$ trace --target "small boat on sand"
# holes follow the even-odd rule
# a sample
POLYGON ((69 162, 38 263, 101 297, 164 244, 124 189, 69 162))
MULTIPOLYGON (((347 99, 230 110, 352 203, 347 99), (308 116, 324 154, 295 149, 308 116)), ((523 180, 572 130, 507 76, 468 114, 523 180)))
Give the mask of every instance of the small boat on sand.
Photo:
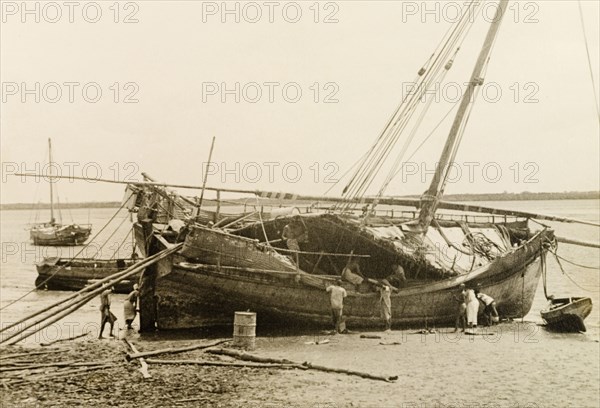
POLYGON ((549 306, 545 309, 539 312, 549 328, 559 331, 574 332, 586 332, 584 320, 592 311, 592 302, 590 298, 586 297, 571 297, 563 298, 551 299, 549 306))

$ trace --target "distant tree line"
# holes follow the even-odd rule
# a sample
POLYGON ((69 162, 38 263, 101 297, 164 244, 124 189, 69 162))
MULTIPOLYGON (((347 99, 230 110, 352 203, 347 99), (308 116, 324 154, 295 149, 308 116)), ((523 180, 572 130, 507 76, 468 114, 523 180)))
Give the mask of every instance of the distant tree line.
MULTIPOLYGON (((588 191, 584 192, 545 192, 537 193, 531 192, 511 193, 505 192, 501 193, 481 194, 453 194, 444 196, 442 200, 449 201, 511 201, 540 200, 557 200, 596 199, 600 199, 600 191, 588 191)), ((120 207, 122 203, 118 201, 109 201, 105 202, 60 203, 61 209, 93 208, 116 208, 120 207)), ((13 204, 0 204, 0 210, 50 209, 50 203, 15 203, 13 204)), ((246 202, 246 198, 228 199, 226 203, 222 203, 222 205, 231 205, 240 204, 246 202)), ((279 203, 280 200, 259 200, 264 204, 276 202, 279 203)), ((207 207, 216 203, 211 200, 204 200, 207 207)), ((410 198, 418 198, 418 196, 407 196, 410 198)), ((296 201, 301 203, 301 200, 296 201)))

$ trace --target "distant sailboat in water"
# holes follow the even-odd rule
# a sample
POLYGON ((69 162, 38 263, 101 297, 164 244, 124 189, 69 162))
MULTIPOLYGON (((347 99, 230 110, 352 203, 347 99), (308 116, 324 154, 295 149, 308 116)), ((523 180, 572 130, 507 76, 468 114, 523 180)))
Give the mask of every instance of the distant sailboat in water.
POLYGON ((30 230, 30 236, 34 245, 47 246, 67 246, 83 244, 89 237, 91 233, 91 224, 75 224, 77 223, 65 224, 57 223, 55 218, 54 207, 54 196, 52 174, 53 165, 52 164, 52 151, 51 140, 49 137, 48 142, 49 151, 50 187, 50 221, 48 222, 34 224, 30 230))

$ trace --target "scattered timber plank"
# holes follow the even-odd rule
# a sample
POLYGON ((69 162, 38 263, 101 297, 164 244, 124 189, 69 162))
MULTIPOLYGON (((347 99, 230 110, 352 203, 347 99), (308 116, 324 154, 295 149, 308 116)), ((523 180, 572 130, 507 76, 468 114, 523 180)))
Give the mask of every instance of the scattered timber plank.
POLYGON ((38 364, 26 365, 18 365, 10 367, 0 367, 0 372, 14 371, 25 370, 29 370, 41 368, 56 367, 73 367, 90 366, 94 366, 106 364, 106 362, 85 362, 67 361, 65 362, 59 362, 38 364))
POLYGON ((19 385, 34 382, 49 380, 53 380, 68 377, 72 377, 85 374, 91 371, 112 368, 116 365, 112 364, 106 364, 99 366, 87 367, 79 369, 63 371, 54 372, 49 374, 38 374, 22 378, 18 380, 14 380, 6 382, 7 385, 19 385))
POLYGON ((27 356, 39 355, 53 353, 66 351, 63 349, 57 349, 55 350, 49 350, 34 352, 22 353, 12 354, 1 356, 0 355, 0 360, 2 360, 12 358, 17 358, 27 356))

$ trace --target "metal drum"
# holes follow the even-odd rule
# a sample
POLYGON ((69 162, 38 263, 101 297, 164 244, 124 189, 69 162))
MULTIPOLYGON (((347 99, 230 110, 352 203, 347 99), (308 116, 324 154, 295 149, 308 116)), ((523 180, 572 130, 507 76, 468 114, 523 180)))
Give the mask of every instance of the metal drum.
POLYGON ((254 350, 255 346, 256 313, 252 312, 235 312, 233 338, 233 346, 248 350, 254 350))

